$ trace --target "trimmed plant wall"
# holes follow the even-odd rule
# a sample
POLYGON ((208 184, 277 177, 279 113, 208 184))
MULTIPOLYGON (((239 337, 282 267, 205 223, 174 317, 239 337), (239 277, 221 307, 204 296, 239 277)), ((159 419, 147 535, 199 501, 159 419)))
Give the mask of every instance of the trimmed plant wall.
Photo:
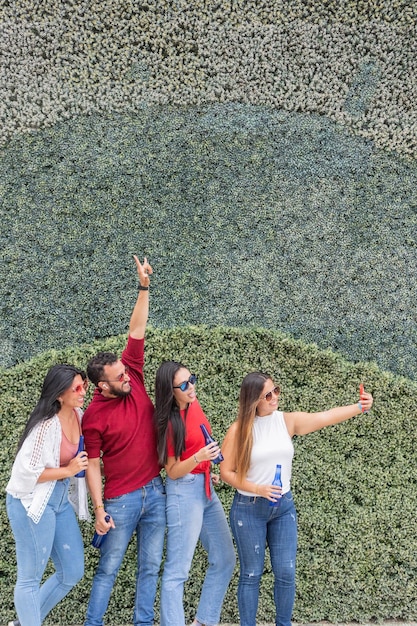
MULTIPOLYGON (((297 599, 294 618, 298 621, 411 618, 416 615, 415 476, 415 383, 392 374, 417 378, 416 327, 417 137, 415 28, 417 7, 405 0, 340 1, 198 0, 99 0, 5 0, 0 7, 0 44, 2 60, 0 83, 0 367, 1 472, 6 483, 17 437, 36 396, 47 366, 59 358, 83 363, 104 344, 122 349, 122 334, 136 293, 132 254, 147 255, 154 267, 148 354, 148 385, 160 360, 173 356, 172 347, 200 373, 200 399, 221 436, 235 414, 239 380, 251 368, 271 369, 284 385, 283 407, 312 409, 353 400, 360 380, 371 386, 377 401, 371 415, 297 441, 294 481, 300 528, 297 599), (325 352, 280 334, 278 330, 317 345, 325 352)), ((89 545, 91 527, 83 525, 87 562, 86 577, 50 618, 50 623, 82 623, 96 557, 89 545)), ((13 544, 1 502, 0 587, 3 623, 12 618, 13 544)), ((133 596, 134 552, 133 544, 119 577, 108 615, 109 623, 129 623, 133 596)), ((187 618, 192 619, 206 557, 198 552, 186 595, 187 618)), ((271 573, 267 561, 259 617, 271 621, 271 573)), ((223 621, 236 621, 236 574, 225 603, 223 621)), ((230 506, 232 492, 224 485, 218 490, 226 508, 230 506)))
POLYGON ((123 332, 136 287, 132 254, 147 255, 155 270, 152 282, 152 324, 161 327, 197 324, 271 327, 339 351, 353 360, 376 360, 383 368, 415 378, 417 371, 417 300, 416 295, 417 169, 414 162, 380 152, 369 142, 346 134, 338 125, 316 115, 297 115, 244 105, 215 105, 189 109, 148 109, 139 116, 82 117, 38 134, 15 139, 0 157, 2 173, 1 242, 3 262, 0 266, 0 360, 6 366, 46 350, 123 332))
MULTIPOLYGON (((178 358, 199 375, 198 396, 220 441, 236 415, 239 386, 244 374, 257 369, 269 372, 282 387, 281 409, 313 411, 357 401, 360 381, 374 394, 375 402, 372 411, 339 425, 296 439, 293 487, 299 518, 299 541, 296 602, 293 620, 299 622, 329 620, 333 622, 379 620, 391 618, 412 619, 417 609, 416 577, 415 496, 417 473, 413 462, 417 441, 415 422, 416 384, 364 363, 353 364, 328 351, 320 351, 316 346, 303 344, 273 330, 193 327, 165 330, 149 329, 147 336, 145 379, 152 396, 155 370, 163 359, 178 358)), ((88 358, 100 349, 122 351, 126 336, 119 337, 63 351, 48 352, 27 363, 2 371, 0 405, 2 446, 0 452, 1 486, 7 482, 19 433, 38 395, 42 380, 49 365, 56 362, 71 362, 84 367, 88 358)), ((82 624, 98 554, 89 544, 93 531, 92 524, 81 523, 86 549, 86 576, 48 618, 48 623, 82 624)), ((110 624, 127 624, 131 619, 134 589, 135 545, 132 541, 116 583, 106 620, 110 624)), ((0 512, 1 535, 0 620, 4 623, 14 616, 12 592, 15 577, 14 546, 3 503, 0 512)), ((198 548, 185 595, 187 622, 193 618, 206 564, 205 554, 198 548)), ((273 621, 271 568, 267 558, 258 615, 259 622, 273 621)), ((224 604, 222 623, 237 623, 236 589, 238 573, 237 567, 224 604)), ((234 490, 222 483, 218 493, 228 513, 234 490)))

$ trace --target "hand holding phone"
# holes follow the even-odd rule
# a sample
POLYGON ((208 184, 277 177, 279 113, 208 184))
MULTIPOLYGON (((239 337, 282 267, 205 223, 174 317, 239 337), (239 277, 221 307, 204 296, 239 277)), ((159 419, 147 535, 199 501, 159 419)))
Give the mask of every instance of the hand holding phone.
POLYGON ((359 405, 362 413, 368 412, 363 408, 362 402, 364 391, 364 385, 361 383, 359 386, 359 396, 360 398, 359 405))

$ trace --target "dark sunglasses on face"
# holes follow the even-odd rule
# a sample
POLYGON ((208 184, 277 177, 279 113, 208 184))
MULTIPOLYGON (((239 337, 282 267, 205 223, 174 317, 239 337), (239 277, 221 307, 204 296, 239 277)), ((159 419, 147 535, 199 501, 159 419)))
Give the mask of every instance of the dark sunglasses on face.
POLYGON ((175 386, 172 387, 175 389, 179 389, 183 392, 185 392, 188 388, 190 384, 193 385, 197 382, 197 377, 195 374, 191 374, 188 380, 183 382, 179 385, 175 386))
POLYGON ((278 396, 280 392, 280 388, 281 387, 277 386, 275 388, 260 398, 263 399, 264 399, 269 402, 272 398, 272 395, 278 396))

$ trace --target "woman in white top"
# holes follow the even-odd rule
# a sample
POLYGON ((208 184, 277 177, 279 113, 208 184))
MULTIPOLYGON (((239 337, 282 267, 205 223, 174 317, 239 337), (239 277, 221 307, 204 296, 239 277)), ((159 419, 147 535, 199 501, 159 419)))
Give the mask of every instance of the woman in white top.
POLYGON ((297 517, 290 489, 292 461, 294 451, 292 441, 293 435, 304 435, 330 425, 345 421, 371 408, 373 402, 372 395, 361 390, 359 403, 315 413, 298 412, 284 413, 277 410, 280 390, 268 374, 253 371, 244 378, 240 392, 238 418, 228 429, 222 448, 224 459, 220 467, 221 479, 235 487, 236 491, 230 513, 231 528, 236 543, 240 565, 240 574, 238 588, 238 602, 241 626, 255 626, 261 576, 263 572, 266 544, 269 548, 274 577, 274 596, 277 626, 290 626, 295 594, 295 564, 297 545, 297 517), (281 487, 273 484, 277 464, 281 465, 281 487))
POLYGON ((84 554, 82 538, 73 508, 78 504, 79 517, 89 519, 85 478, 74 478, 69 502, 70 479, 87 468, 88 460, 85 452, 78 452, 81 430, 81 419, 87 384, 85 373, 70 365, 55 365, 48 371, 43 384, 40 399, 31 414, 19 441, 10 479, 7 486, 6 507, 16 544, 17 576, 14 597, 18 620, 21 626, 39 626, 49 612, 72 588, 84 574, 84 554), (41 580, 50 556, 55 566, 55 573, 41 584, 41 580))

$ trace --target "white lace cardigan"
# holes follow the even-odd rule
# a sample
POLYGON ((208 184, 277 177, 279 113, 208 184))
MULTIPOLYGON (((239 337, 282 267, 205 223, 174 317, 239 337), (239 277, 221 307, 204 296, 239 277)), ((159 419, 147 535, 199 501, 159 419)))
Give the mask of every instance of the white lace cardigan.
MULTIPOLYGON (((37 482, 45 468, 55 468, 60 466, 60 449, 62 434, 61 424, 57 415, 55 416, 40 423, 30 432, 16 456, 13 465, 10 479, 6 487, 7 493, 16 498, 20 499, 27 512, 28 516, 37 524, 40 520, 57 481, 37 482)), ((69 500, 80 519, 90 521, 91 517, 88 508, 87 488, 85 478, 70 477, 69 500)), ((82 416, 82 410, 77 411, 80 421, 82 416)))

